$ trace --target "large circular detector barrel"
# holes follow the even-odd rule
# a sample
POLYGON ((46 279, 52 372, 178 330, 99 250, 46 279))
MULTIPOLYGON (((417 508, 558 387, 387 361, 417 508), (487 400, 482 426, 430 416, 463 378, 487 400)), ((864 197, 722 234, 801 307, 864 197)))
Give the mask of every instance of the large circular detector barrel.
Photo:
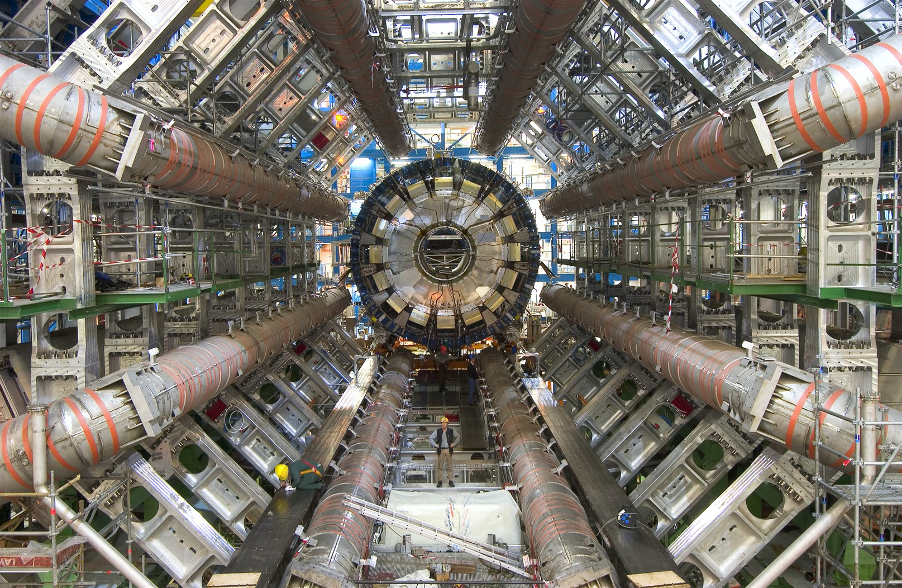
POLYGON ((519 319, 527 304, 537 276, 540 252, 539 237, 533 213, 523 195, 501 174, 474 162, 448 157, 440 157, 410 164, 391 173, 377 186, 363 204, 352 234, 350 260, 354 280, 369 315, 381 326, 402 337, 431 347, 440 341, 462 346, 500 332, 519 319))

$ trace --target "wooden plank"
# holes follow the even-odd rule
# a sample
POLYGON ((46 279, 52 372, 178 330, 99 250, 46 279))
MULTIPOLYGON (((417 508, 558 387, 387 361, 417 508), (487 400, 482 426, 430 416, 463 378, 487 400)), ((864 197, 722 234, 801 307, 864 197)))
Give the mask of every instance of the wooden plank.
POLYGON ((261 575, 258 571, 257 573, 224 573, 213 575, 207 584, 207 588, 255 588, 261 575))
POLYGON ((677 575, 671 571, 656 572, 633 574, 627 576, 629 584, 632 588, 690 588, 690 585, 677 575))

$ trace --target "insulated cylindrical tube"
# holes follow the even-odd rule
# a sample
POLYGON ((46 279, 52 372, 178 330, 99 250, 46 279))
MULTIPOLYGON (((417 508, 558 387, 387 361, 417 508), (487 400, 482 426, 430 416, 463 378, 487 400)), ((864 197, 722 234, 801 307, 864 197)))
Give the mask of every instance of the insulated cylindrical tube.
POLYGON ((493 154, 501 149, 511 132, 514 123, 532 90, 546 63, 553 56, 555 45, 565 36, 582 10, 586 0, 523 0, 518 3, 514 19, 516 33, 509 36, 507 49, 502 55, 503 65, 499 70, 499 78, 486 103, 472 145, 483 154, 493 154))
POLYGON ((331 52, 331 58, 341 70, 341 75, 349 84, 361 107, 367 115, 386 151, 395 156, 405 155, 411 149, 401 113, 396 110, 394 98, 386 80, 385 72, 377 66, 377 48, 369 29, 366 3, 356 0, 306 0, 291 4, 291 8, 301 13, 324 46, 331 52))
MULTIPOLYGON (((301 338, 343 311, 351 301, 347 289, 333 289, 272 317, 261 319, 259 324, 249 322, 244 329, 181 347, 158 358, 155 364, 132 366, 100 379, 71 395, 51 403, 46 410, 46 440, 49 453, 48 470, 54 472, 56 480, 64 480, 117 454, 125 448, 149 436, 148 426, 159 430, 188 411, 202 406, 243 374, 248 373, 289 344, 301 338)), ((0 432, 0 492, 32 491, 32 471, 34 459, 30 437, 34 424, 30 413, 4 423, 0 432)))
POLYGON ((528 408, 521 400, 518 387, 502 354, 495 350, 486 350, 479 354, 479 363, 485 377, 486 387, 492 400, 505 454, 512 465, 514 482, 519 486, 520 506, 533 556, 538 562, 542 578, 556 586, 582 586, 591 582, 598 582, 600 586, 610 586, 610 564, 603 549, 596 539, 584 510, 566 480, 557 473, 561 465, 555 455, 549 451, 528 408))
POLYGON ((902 67, 902 35, 895 35, 860 52, 790 81, 728 114, 718 114, 700 120, 657 144, 653 143, 640 152, 624 153, 603 170, 591 173, 547 193, 540 205, 545 217, 560 217, 637 197, 663 194, 669 190, 694 187, 727 179, 751 169, 766 167, 811 153, 821 152, 870 133, 902 118, 902 87, 897 76, 902 67))
POLYGON ((399 412, 408 389, 408 378, 413 368, 413 355, 404 350, 395 352, 388 360, 384 372, 376 385, 377 392, 361 424, 354 429, 354 436, 345 454, 338 463, 340 475, 332 481, 319 503, 310 523, 307 533, 315 546, 303 550, 292 564, 282 585, 289 588, 311 584, 325 588, 339 588, 356 578, 360 559, 365 559, 372 531, 372 522, 360 513, 345 506, 343 502, 348 495, 374 503, 379 503, 379 491, 383 482, 391 448, 399 442, 399 412))
POLYGON ((329 221, 343 220, 348 215, 348 203, 343 197, 320 186, 289 175, 275 172, 273 166, 253 162, 248 154, 215 139, 196 129, 152 122, 132 133, 142 117, 153 118, 136 107, 125 104, 104 94, 75 85, 0 54, 0 137, 38 152, 77 166, 88 166, 123 179, 145 182, 156 187, 198 195, 224 198, 244 206, 258 205, 329 221))
MULTIPOLYGON (((857 394, 826 382, 815 382, 808 374, 789 365, 774 361, 760 362, 749 360, 743 350, 723 342, 675 328, 667 329, 665 325, 586 298, 566 287, 554 285, 542 290, 541 299, 546 305, 572 323, 603 339, 612 346, 678 386, 688 394, 714 408, 725 412, 762 434, 809 458, 815 458, 816 420, 819 420, 819 436, 824 448, 819 453, 821 461, 831 467, 851 472, 857 442, 854 421, 856 417, 857 394), (824 408, 842 417, 817 411, 814 402, 819 397, 824 408), (769 398, 762 404, 760 394, 768 394, 769 398)), ((902 443, 902 426, 884 425, 871 446, 902 443)), ((878 404, 870 413, 887 422, 902 422, 902 412, 878 404)))

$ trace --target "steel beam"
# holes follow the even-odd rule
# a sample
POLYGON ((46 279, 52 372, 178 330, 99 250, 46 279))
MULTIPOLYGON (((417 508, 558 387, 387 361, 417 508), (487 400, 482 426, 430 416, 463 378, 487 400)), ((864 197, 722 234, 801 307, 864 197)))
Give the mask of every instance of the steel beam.
MULTIPOLYGON (((342 311, 351 301, 346 289, 334 289, 269 318, 228 335, 212 337, 200 343, 184 346, 160 357, 152 364, 129 368, 97 380, 91 386, 50 404, 48 408, 48 445, 53 456, 49 466, 59 480, 64 480, 83 470, 118 454, 136 443, 156 436, 168 425, 189 410, 202 406, 245 373, 249 373, 261 361, 271 356, 342 311)), ((31 490, 31 455, 29 414, 6 422, 0 434, 0 451, 4 460, 0 472, 0 492, 31 490)))
MULTIPOLYGON (((602 338, 615 348, 631 356, 647 368, 657 372, 698 400, 729 415, 748 431, 761 434, 805 456, 815 457, 815 418, 822 423, 820 460, 828 466, 851 472, 856 449, 855 410, 855 393, 823 381, 815 381, 809 373, 777 361, 749 357, 735 346, 677 328, 670 328, 608 305, 604 306, 584 298, 570 289, 555 285, 544 289, 540 297, 547 306, 602 338), (819 418, 814 401, 819 398, 839 416, 821 412, 819 418)), ((902 428, 887 426, 878 434, 879 443, 902 443, 902 428)), ((882 405, 877 409, 887 422, 902 422, 902 412, 882 405)))

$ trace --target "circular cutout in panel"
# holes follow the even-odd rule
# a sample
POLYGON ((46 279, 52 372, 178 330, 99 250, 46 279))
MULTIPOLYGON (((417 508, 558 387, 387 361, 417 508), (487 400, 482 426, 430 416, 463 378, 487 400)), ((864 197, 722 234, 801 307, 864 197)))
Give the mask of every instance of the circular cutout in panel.
POLYGON ((725 293, 708 290, 701 290, 701 302, 706 308, 714 310, 722 308, 727 301, 725 293))
POLYGON ((259 393, 260 398, 265 404, 270 405, 275 404, 281 397, 281 393, 275 385, 269 382, 265 382, 260 388, 259 393))
POLYGON ((782 302, 777 300, 767 299, 763 297, 756 297, 757 305, 757 314, 759 320, 766 323, 773 324, 783 321, 786 317, 786 312, 782 302))
POLYGON ((857 335, 865 325, 865 320, 863 315, 857 306, 847 303, 838 303, 838 309, 831 314, 834 321, 826 326, 826 333, 830 338, 835 340, 846 341, 851 339, 857 335))
POLYGON ((754 492, 746 498, 746 506, 751 514, 757 518, 765 520, 777 518, 782 513, 782 509, 785 499, 783 492, 775 485, 769 482, 764 482, 758 486, 754 492))
POLYGON ((705 207, 706 216, 703 221, 704 228, 709 230, 716 231, 722 229, 727 221, 729 215, 723 206, 713 204, 705 207))
POLYGON ((692 452, 692 459, 696 466, 706 471, 714 471, 718 466, 724 457, 724 450, 722 445, 716 441, 711 439, 706 439, 692 452))
POLYGON ((652 531, 657 530, 659 523, 659 517, 655 511, 647 506, 642 505, 637 507, 637 510, 640 518, 652 531))
POLYGON ((692 588, 700 588, 705 585, 705 580, 704 575, 700 568, 694 564, 687 562, 680 565, 680 570, 692 588))
POLYGON ((633 379, 625 379, 617 389, 616 394, 623 402, 628 402, 635 398, 638 392, 639 388, 638 384, 633 379))
POLYGON ((141 330, 144 325, 143 313, 139 307, 121 310, 114 314, 115 325, 125 332, 133 332, 141 330))
POLYGON ((603 380, 609 376, 613 371, 611 364, 603 359, 598 361, 593 365, 592 372, 595 377, 600 380, 603 380))
POLYGON ((42 330, 42 334, 46 341, 54 348, 58 350, 68 350, 74 348, 78 343, 78 335, 77 322, 69 319, 67 315, 63 313, 59 313, 52 316, 45 321, 42 330))
POLYGON ((828 220, 836 223, 845 224, 855 222, 862 213, 864 209, 864 199, 861 193, 856 189, 850 186, 836 186, 828 192, 826 197, 827 205, 826 215, 828 220))
POLYGON ((455 283, 464 277, 474 265, 476 258, 476 247, 472 237, 466 229, 449 222, 441 223, 423 230, 417 238, 414 244, 414 249, 416 265, 422 275, 426 276, 432 283, 442 285, 455 283))
POLYGON ((55 237, 70 231, 73 226, 73 211, 71 205, 65 202, 54 200, 45 205, 41 210, 42 223, 41 230, 47 235, 55 237))
POLYGON ((154 497, 144 488, 140 486, 133 486, 130 491, 129 496, 129 501, 134 522, 145 523, 153 519, 159 511, 159 501, 154 497))
POLYGON ((182 448, 178 456, 179 463, 191 474, 195 475, 205 471, 209 464, 209 456, 203 451, 196 444, 192 443, 182 448))
POLYGON ((234 18, 242 24, 248 21, 257 11, 261 9, 261 3, 257 0, 228 0, 226 5, 229 15, 234 18))
POLYGON ((139 25, 132 20, 127 18, 113 20, 107 28, 106 39, 107 44, 111 52, 119 57, 126 57, 130 55, 143 39, 143 33, 139 25))
POLYGON ((447 156, 415 162, 395 170, 380 182, 362 205, 352 234, 350 266, 367 314, 382 327, 407 339, 433 348, 440 342, 453 346, 474 342, 503 331, 521 318, 538 273, 540 245, 536 223, 525 197, 501 174, 477 163, 447 156))

